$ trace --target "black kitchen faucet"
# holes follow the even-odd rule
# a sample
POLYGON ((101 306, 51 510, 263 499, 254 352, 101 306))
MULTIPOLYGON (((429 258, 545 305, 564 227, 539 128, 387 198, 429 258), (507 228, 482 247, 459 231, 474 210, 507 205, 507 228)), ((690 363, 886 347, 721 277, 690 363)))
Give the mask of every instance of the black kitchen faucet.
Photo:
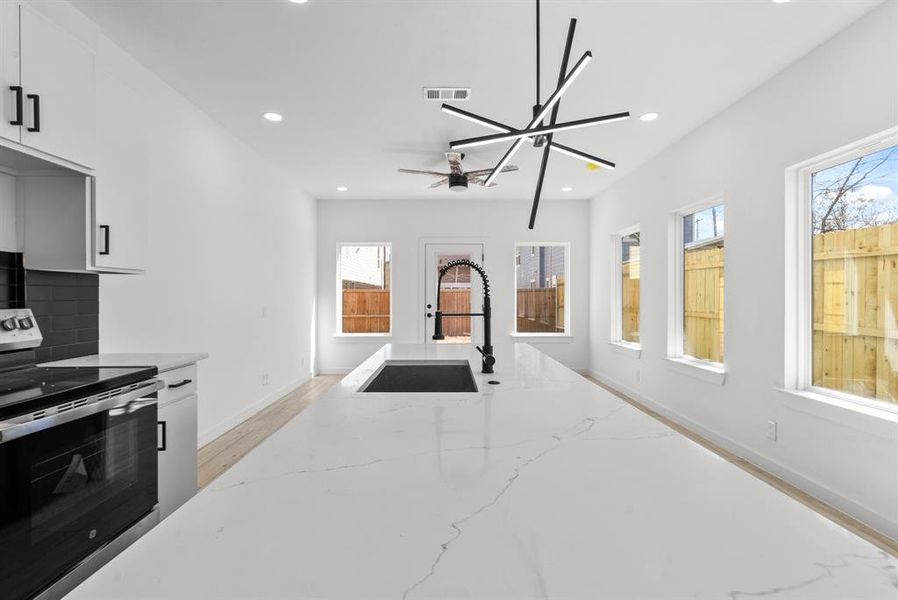
POLYGON ((433 340, 443 340, 442 317, 447 316, 482 316, 484 320, 484 340, 482 348, 480 346, 476 347, 482 356, 482 373, 493 373, 493 367, 496 361, 493 355, 493 347, 491 343, 491 314, 489 281, 483 267, 467 259, 457 259, 449 262, 439 270, 439 275, 437 289, 437 306, 435 314, 435 322, 433 340), (440 291, 443 278, 450 269, 460 266, 468 266, 479 274, 483 282, 483 304, 482 313, 451 313, 443 314, 440 309, 440 291))

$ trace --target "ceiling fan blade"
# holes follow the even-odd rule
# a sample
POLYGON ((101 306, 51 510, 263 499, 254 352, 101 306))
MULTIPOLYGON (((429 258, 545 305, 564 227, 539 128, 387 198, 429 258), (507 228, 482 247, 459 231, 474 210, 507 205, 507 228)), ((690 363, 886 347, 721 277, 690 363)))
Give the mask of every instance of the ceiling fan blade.
POLYGON ((485 181, 482 177, 469 177, 468 179, 469 183, 474 183, 484 187, 494 187, 498 184, 494 183, 487 185, 485 181))
POLYGON ((430 188, 436 188, 444 185, 448 183, 449 179, 448 177, 444 177, 444 178, 436 182, 435 182, 428 186, 430 188))
POLYGON ((399 168, 397 172, 412 174, 421 174, 434 176, 439 177, 447 177, 447 173, 435 172, 437 171, 420 170, 399 168))
MULTIPOLYGON (((465 174, 470 177, 477 177, 489 174, 494 169, 480 169, 482 170, 468 171, 465 174)), ((514 165, 510 165, 503 167, 502 172, 511 172, 516 171, 520 168, 514 165)))

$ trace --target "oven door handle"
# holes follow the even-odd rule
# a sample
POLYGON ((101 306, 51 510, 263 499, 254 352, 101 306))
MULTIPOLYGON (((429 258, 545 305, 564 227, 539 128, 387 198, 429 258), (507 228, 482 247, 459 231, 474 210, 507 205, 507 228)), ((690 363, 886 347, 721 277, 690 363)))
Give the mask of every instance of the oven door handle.
POLYGON ((79 407, 56 413, 34 420, 30 414, 0 422, 0 444, 24 437, 65 423, 73 421, 95 414, 108 411, 111 417, 133 413, 143 408, 157 404, 157 399, 146 396, 165 388, 165 383, 160 379, 151 379, 132 391, 101 400, 92 402, 79 407))

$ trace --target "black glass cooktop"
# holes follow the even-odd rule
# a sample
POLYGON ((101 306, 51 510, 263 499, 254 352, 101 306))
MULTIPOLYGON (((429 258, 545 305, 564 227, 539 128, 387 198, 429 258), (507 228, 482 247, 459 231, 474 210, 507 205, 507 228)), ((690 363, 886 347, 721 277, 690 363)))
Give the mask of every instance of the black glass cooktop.
POLYGON ((0 373, 0 418, 26 413, 48 406, 138 382, 155 376, 158 370, 154 367, 40 367, 32 366, 0 373))

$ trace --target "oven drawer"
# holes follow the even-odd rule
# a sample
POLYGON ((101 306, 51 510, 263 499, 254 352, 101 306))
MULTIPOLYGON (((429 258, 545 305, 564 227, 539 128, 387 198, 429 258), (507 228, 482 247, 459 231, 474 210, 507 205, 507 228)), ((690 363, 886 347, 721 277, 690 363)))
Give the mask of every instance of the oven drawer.
POLYGON ((157 376, 165 382, 166 387, 159 391, 158 395, 158 399, 160 407, 164 406, 168 404, 196 394, 197 390, 197 368, 195 364, 161 373, 157 376))

